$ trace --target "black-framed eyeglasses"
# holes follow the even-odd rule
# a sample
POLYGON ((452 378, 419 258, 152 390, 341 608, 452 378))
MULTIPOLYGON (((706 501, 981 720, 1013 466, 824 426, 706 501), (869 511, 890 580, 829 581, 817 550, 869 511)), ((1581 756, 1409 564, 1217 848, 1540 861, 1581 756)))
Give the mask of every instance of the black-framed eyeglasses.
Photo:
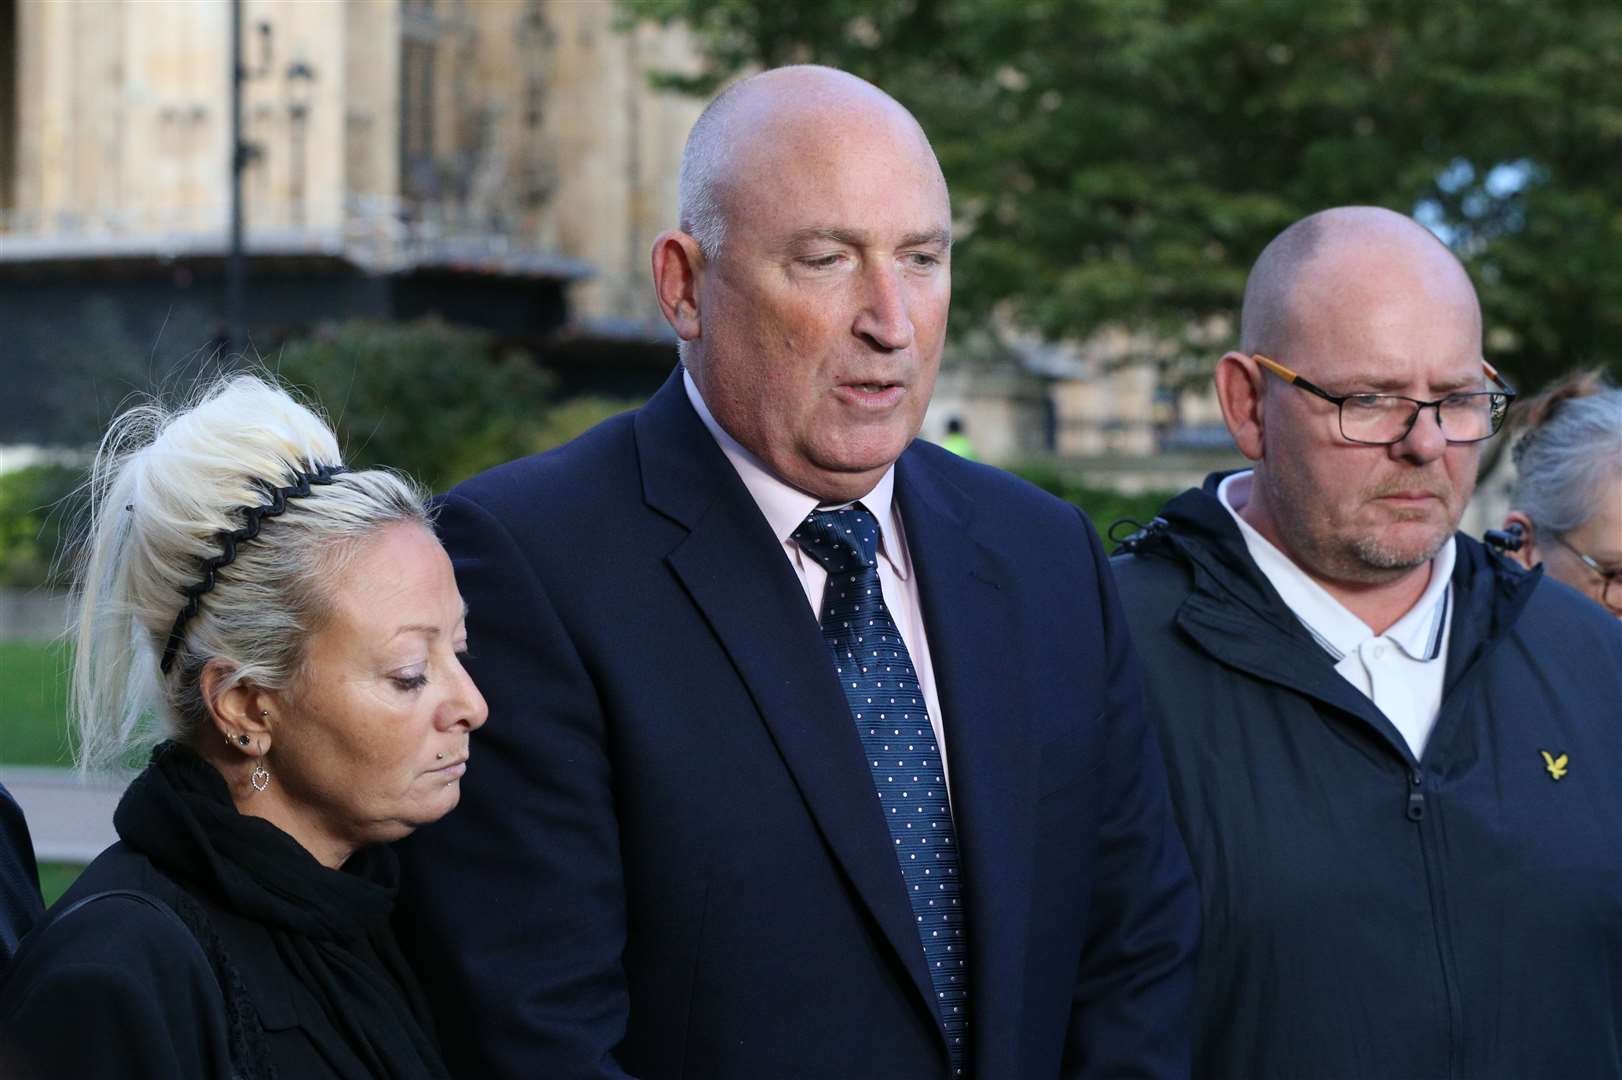
POLYGON ((1500 390, 1454 393, 1434 401, 1424 401, 1400 395, 1369 393, 1333 395, 1281 364, 1261 354, 1251 354, 1254 361, 1289 384, 1337 405, 1341 435, 1349 441, 1369 445, 1390 445, 1405 440, 1423 409, 1434 408, 1441 433, 1450 444, 1467 444, 1490 438, 1501 429, 1509 406, 1517 395, 1490 364, 1482 362, 1486 375, 1500 390))
POLYGON ((1608 607, 1614 611, 1622 612, 1622 570, 1605 570, 1597 561, 1574 546, 1561 535, 1555 532, 1552 537, 1602 579, 1603 583, 1600 593, 1600 599, 1608 607))

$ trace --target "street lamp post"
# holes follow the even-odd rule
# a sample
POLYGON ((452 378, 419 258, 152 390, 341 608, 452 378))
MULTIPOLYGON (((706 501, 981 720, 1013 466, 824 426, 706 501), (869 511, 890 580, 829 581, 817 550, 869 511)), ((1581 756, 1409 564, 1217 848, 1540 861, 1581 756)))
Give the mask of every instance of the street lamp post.
POLYGON ((226 279, 227 351, 233 352, 245 351, 248 345, 244 311, 246 266, 244 253, 243 174, 259 149, 244 140, 242 133, 242 92, 246 79, 268 72, 271 58, 271 29, 268 22, 260 22, 257 27, 261 46, 261 62, 258 70, 250 74, 244 66, 242 52, 242 0, 232 0, 230 25, 231 43, 231 101, 230 232, 226 279))
POLYGON ((316 75, 314 69, 306 62, 300 60, 288 66, 285 73, 288 95, 291 155, 289 164, 290 178, 291 223, 298 230, 306 226, 306 148, 307 126, 316 75))

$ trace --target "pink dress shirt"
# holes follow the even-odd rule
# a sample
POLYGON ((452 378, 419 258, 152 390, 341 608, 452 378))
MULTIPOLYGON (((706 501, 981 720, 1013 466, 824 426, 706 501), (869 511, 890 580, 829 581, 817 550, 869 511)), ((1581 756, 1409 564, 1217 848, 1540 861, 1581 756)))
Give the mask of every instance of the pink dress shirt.
MULTIPOLYGON (((919 679, 937 744, 941 747, 945 781, 950 796, 949 754, 916 581, 912 570, 901 517, 893 502, 894 468, 892 464, 871 491, 858 500, 875 516, 882 528, 878 570, 885 603, 902 636, 919 679)), ((819 623, 826 572, 815 560, 805 556, 791 535, 819 505, 819 499, 780 480, 753 454, 721 427, 709 410, 690 374, 683 370, 683 382, 689 400, 754 499, 804 588, 807 601, 819 623)))

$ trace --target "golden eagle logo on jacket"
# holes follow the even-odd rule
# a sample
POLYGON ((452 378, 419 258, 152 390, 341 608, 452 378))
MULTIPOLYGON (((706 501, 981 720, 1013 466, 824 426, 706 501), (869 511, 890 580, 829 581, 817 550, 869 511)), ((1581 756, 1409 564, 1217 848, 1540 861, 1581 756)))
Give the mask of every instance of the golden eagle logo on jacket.
POLYGON ((1563 753, 1556 757, 1546 750, 1540 750, 1546 769, 1554 780, 1558 781, 1564 777, 1568 770, 1568 755, 1563 753))

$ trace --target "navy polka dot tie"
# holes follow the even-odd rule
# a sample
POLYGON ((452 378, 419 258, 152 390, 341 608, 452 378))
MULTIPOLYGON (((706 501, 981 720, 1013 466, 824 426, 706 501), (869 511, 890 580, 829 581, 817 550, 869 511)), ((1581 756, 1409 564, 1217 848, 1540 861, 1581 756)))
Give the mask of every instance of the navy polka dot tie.
POLYGON ((827 571, 820 623, 869 763, 923 945, 924 955, 946 1027, 953 1077, 965 1076, 968 1041, 968 973, 960 865, 939 750, 913 663, 884 601, 877 568, 879 525, 869 510, 857 503, 843 509, 812 512, 792 538, 827 571))

